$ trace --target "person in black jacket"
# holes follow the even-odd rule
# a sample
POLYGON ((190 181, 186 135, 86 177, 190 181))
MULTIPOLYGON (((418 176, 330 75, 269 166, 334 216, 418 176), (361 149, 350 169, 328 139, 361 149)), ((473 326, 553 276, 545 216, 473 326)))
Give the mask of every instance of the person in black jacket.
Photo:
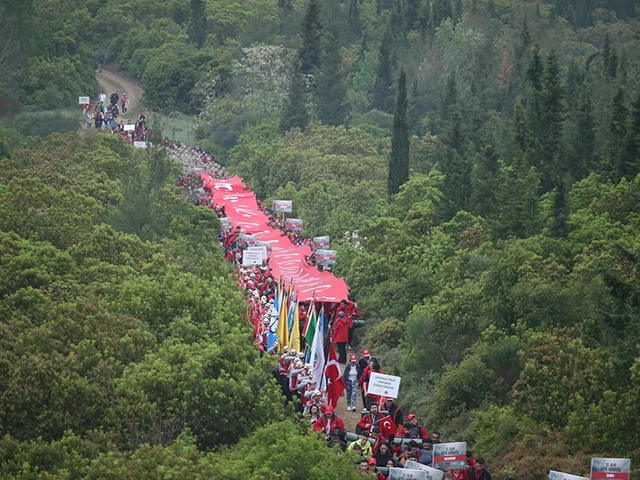
POLYGON ((476 460, 476 469, 470 469, 469 474, 469 480, 492 480, 491 474, 485 467, 485 459, 482 457, 478 457, 476 460))
POLYGON ((117 105, 119 100, 119 96, 116 90, 114 90, 110 97, 110 102, 112 106, 116 106, 117 105))

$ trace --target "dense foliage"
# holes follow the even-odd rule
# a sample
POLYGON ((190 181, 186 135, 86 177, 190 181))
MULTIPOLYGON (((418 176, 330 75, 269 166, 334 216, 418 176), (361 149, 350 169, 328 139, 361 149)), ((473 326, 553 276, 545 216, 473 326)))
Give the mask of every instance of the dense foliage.
POLYGON ((285 432, 308 449, 307 478, 322 478, 318 472, 330 467, 350 478, 351 461, 326 458, 326 447, 313 435, 283 420, 287 413, 267 359, 260 359, 251 341, 251 327, 242 320, 245 304, 218 245, 219 220, 211 210, 190 206, 173 184, 179 172, 160 150, 135 151, 119 138, 99 135, 53 136, 28 148, 2 152, 0 187, 0 331, 0 410, 1 414, 0 473, 3 478, 157 478, 167 468, 180 478, 227 470, 243 478, 262 478, 265 451, 251 450, 256 461, 248 461, 245 443, 217 455, 201 453, 240 441, 269 444, 275 432, 285 432))
MULTIPOLYGON (((637 206, 640 200, 640 31, 638 1, 585 0, 141 0, 137 2, 81 0, 0 1, 13 28, 1 28, 0 105, 6 112, 19 102, 47 108, 69 102, 94 85, 93 68, 100 47, 109 60, 142 81, 147 101, 159 110, 198 114, 198 138, 263 198, 293 199, 295 216, 305 219, 305 234, 330 234, 340 253, 336 271, 345 277, 369 322, 362 343, 374 347, 387 372, 403 376, 401 402, 449 439, 466 439, 497 473, 545 477, 549 467, 585 475, 590 455, 632 456, 635 469, 640 465, 640 298, 637 206), (362 250, 341 241, 344 232, 356 230, 365 238, 362 250), (388 196, 390 159, 401 160, 401 173, 388 196), (409 136, 409 180, 405 176, 407 132, 409 136), (397 88, 401 70, 406 73, 406 88, 397 88)), ((169 185, 170 171, 156 155, 144 159, 111 139, 16 139, 21 134, 38 133, 26 117, 0 146, 4 159, 2 175, 3 314, 2 406, 6 459, 22 448, 25 458, 51 448, 58 459, 66 441, 91 461, 121 463, 113 449, 134 469, 152 457, 175 461, 181 448, 191 468, 208 463, 192 444, 204 449, 239 440, 252 428, 279 418, 278 399, 248 345, 238 318, 242 304, 213 245, 217 221, 206 212, 187 208, 169 185), (233 411, 220 409, 208 396, 229 373, 221 359, 228 354, 239 364, 224 393, 247 412, 248 427, 233 423, 219 431, 215 418, 235 419, 233 411), (55 378, 56 390, 34 390, 31 386, 55 378), (130 453, 146 441, 155 454, 130 453), (265 404, 255 405, 248 398, 258 390, 265 404)), ((232 472, 242 455, 226 452, 220 471, 232 472)), ((30 463, 17 455, 14 469, 30 463)))

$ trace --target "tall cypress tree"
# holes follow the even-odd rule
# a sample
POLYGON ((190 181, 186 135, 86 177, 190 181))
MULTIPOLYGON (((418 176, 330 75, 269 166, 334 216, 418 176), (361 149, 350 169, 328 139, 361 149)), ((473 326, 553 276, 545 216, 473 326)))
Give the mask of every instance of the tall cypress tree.
POLYGON ((532 56, 528 66, 527 73, 527 81, 532 85, 535 90, 540 91, 542 88, 542 79, 544 68, 542 60, 540 56, 539 47, 535 44, 532 50, 532 56))
POLYGON ((349 0, 348 19, 349 28, 355 39, 356 40, 360 38, 362 34, 363 30, 363 23, 360 12, 360 0, 349 0))
POLYGON ((207 19, 205 9, 205 4, 204 0, 191 0, 190 3, 191 8, 190 31, 190 40, 196 44, 197 49, 201 49, 206 41, 207 33, 207 19))
POLYGON ((612 78, 616 77, 618 66, 618 57, 615 49, 611 47, 610 38, 608 33, 606 36, 602 54, 603 58, 604 67, 607 74, 612 78))
POLYGON ((389 113, 393 112, 393 71, 391 54, 392 44, 391 26, 389 25, 384 35, 379 48, 378 59, 378 63, 375 82, 372 94, 372 107, 378 110, 389 113))
POLYGON ((291 73, 291 79, 287 99, 280 120, 280 128, 283 133, 297 127, 303 130, 309 122, 309 118, 307 108, 307 87, 304 75, 300 73, 300 61, 295 61, 291 73))
POLYGON ((546 59, 542 82, 543 86, 542 99, 543 126, 542 131, 542 136, 539 140, 543 148, 542 152, 544 165, 543 187, 549 191, 556 186, 560 172, 558 167, 561 163, 557 157, 562 136, 565 109, 564 98, 564 90, 560 76, 560 70, 558 60, 554 50, 551 50, 546 59))
POLYGON ((318 0, 309 0, 309 2, 302 26, 302 45, 299 51, 299 57, 301 61, 300 67, 300 71, 305 74, 309 74, 316 73, 313 71, 321 66, 322 52, 322 45, 321 40, 323 32, 323 27, 320 18, 320 9, 318 0))
POLYGON ((595 120, 593 116, 593 110, 590 93, 589 89, 582 85, 577 94, 576 104, 571 116, 571 120, 575 126, 570 133, 570 149, 568 157, 568 169, 573 181, 578 181, 585 177, 596 168, 595 161, 596 138, 595 133, 595 120))
POLYGON ((406 28, 407 31, 413 31, 418 29, 420 20, 420 4, 419 0, 406 0, 406 8, 404 9, 406 28))
POLYGON ((345 74, 342 63, 342 58, 340 52, 340 44, 337 29, 333 26, 328 29, 323 41, 323 49, 322 66, 317 81, 318 114, 321 121, 327 125, 340 125, 344 123, 348 111, 346 100, 345 74))
POLYGON ((390 196, 398 193, 401 186, 409 179, 409 162, 410 146, 407 119, 407 114, 408 104, 406 86, 406 74, 402 68, 399 77, 397 103, 396 110, 394 116, 394 122, 388 178, 388 192, 390 196))
POLYGON ((623 175, 628 178, 632 178, 640 173, 640 92, 633 103, 632 108, 631 124, 627 136, 624 155, 625 156, 623 164, 623 175))
POLYGON ((629 112, 626 100, 625 92, 622 86, 618 85, 611 107, 609 127, 609 134, 608 151, 603 160, 603 174, 605 178, 610 179, 617 183, 624 174, 622 167, 623 156, 625 141, 628 134, 628 120, 629 112))

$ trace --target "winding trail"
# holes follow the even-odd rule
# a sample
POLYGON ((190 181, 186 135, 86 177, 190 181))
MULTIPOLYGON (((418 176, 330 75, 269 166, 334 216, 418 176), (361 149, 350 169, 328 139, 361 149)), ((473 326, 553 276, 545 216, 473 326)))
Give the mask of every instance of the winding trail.
POLYGON ((108 99, 115 89, 121 97, 124 92, 129 100, 129 109, 127 114, 123 115, 125 118, 130 117, 137 117, 142 108, 142 101, 143 91, 140 85, 136 82, 126 78, 119 74, 114 72, 110 66, 105 66, 102 72, 96 71, 96 78, 100 86, 100 89, 105 91, 108 99))

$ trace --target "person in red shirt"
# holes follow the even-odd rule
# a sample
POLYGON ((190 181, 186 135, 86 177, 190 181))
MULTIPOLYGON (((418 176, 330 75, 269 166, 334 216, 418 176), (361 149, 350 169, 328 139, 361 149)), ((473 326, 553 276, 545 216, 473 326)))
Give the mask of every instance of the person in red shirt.
POLYGON ((456 470, 452 468, 449 472, 455 480, 469 480, 469 476, 467 471, 465 468, 461 468, 456 470))
POLYGON ((347 360, 346 347, 348 340, 348 322, 344 313, 345 312, 340 311, 334 321, 332 341, 338 345, 338 362, 341 364, 345 364, 347 360))
POLYGON ((374 426, 379 426, 380 421, 383 417, 378 411, 378 405, 373 403, 370 407, 369 413, 362 417, 357 425, 358 429, 356 432, 358 434, 363 431, 371 432, 374 426))
POLYGON ((365 407, 368 408, 371 404, 378 403, 381 398, 380 396, 367 393, 369 380, 371 373, 374 372, 384 374, 384 372, 381 368, 377 360, 373 359, 369 364, 369 365, 363 372, 358 383, 359 387, 361 387, 364 395, 365 395, 365 407))
POLYGON ((411 426, 409 434, 409 438, 415 438, 420 439, 429 437, 427 430, 423 426, 418 423, 418 420, 415 414, 410 414, 406 417, 411 426))
POLYGON ((343 420, 335 414, 332 406, 326 406, 324 412, 321 418, 316 421, 314 425, 314 431, 321 431, 328 435, 335 429, 345 430, 345 426, 343 420))

